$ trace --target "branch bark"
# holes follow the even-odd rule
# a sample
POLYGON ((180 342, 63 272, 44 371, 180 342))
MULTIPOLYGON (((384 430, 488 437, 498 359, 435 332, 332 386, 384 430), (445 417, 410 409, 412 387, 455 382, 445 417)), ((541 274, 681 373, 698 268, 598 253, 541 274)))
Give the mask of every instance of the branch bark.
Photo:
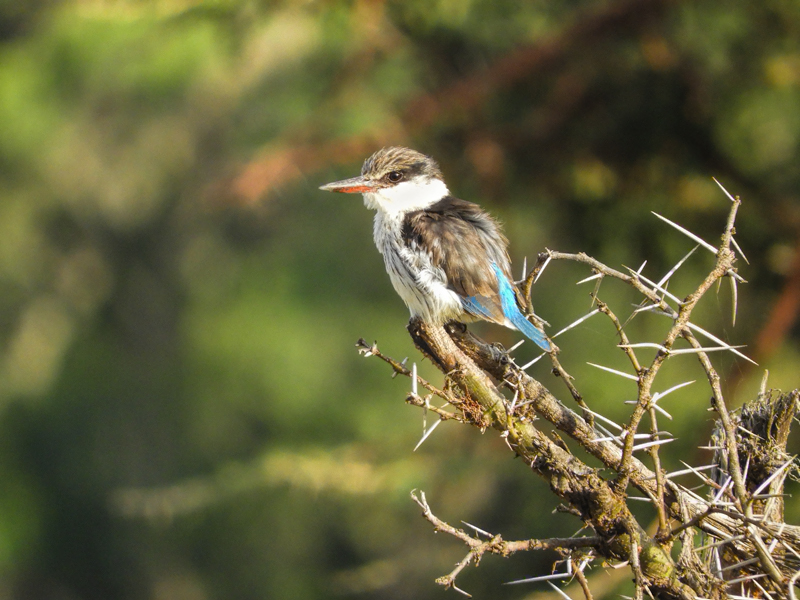
MULTIPOLYGON (((643 575, 649 588, 665 598, 695 598, 697 593, 678 579, 676 567, 668 552, 649 537, 629 511, 624 495, 617 492, 598 473, 534 426, 526 407, 512 414, 508 409, 506 400, 488 375, 448 334, 453 332, 456 340, 477 339, 467 336, 462 326, 454 325, 446 328, 411 319, 408 328, 415 345, 461 388, 467 398, 478 405, 484 418, 475 423, 482 428, 490 426, 502 432, 510 448, 528 464, 533 471, 548 482, 553 492, 578 511, 584 522, 594 530, 601 541, 595 548, 598 554, 608 559, 625 561, 630 559, 630 548, 635 546, 643 575)), ((520 400, 539 400, 540 405, 550 404, 554 410, 560 403, 535 380, 518 378, 523 387, 518 387, 520 400)), ((564 410, 561 415, 571 418, 575 427, 588 427, 582 419, 564 410)), ((463 344, 475 354, 475 346, 463 344)), ((497 358, 496 349, 489 353, 497 358)), ((502 375, 498 380, 507 381, 502 375)))

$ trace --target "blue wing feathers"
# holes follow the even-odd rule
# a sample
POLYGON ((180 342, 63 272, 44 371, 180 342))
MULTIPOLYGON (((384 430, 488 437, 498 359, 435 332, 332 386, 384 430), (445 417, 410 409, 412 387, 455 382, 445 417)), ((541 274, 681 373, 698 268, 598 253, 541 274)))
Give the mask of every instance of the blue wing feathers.
POLYGON ((478 298, 473 296, 462 299, 462 305, 464 306, 465 310, 474 315, 489 321, 495 321, 495 319, 488 309, 480 302, 478 298))
POLYGON ((516 311, 516 315, 508 315, 509 319, 524 335, 530 339, 545 351, 550 351, 551 347, 549 342, 546 338, 544 334, 525 318, 517 308, 516 311))
POLYGON ((472 315, 494 323, 503 324, 503 317, 522 333, 545 351, 551 351, 551 346, 544 333, 524 317, 518 305, 515 292, 510 282, 497 265, 493 261, 492 266, 498 282, 498 292, 500 303, 499 308, 491 299, 478 296, 461 297, 463 309, 472 315), (498 313, 502 309, 502 315, 498 313))
POLYGON ((515 292, 507 278, 496 264, 497 263, 491 263, 498 280, 498 290, 504 315, 517 329, 534 342, 541 348, 546 351, 550 351, 551 347, 544 333, 537 328, 529 321, 525 317, 520 310, 517 304, 515 292))

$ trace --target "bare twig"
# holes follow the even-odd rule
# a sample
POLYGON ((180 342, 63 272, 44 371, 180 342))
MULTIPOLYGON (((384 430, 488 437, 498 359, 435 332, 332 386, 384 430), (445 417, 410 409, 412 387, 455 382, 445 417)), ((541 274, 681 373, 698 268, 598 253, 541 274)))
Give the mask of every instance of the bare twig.
POLYGON ((471 536, 463 530, 452 526, 435 516, 432 511, 423 492, 417 495, 416 491, 411 491, 411 497, 423 511, 423 515, 434 527, 435 531, 446 533, 464 542, 470 549, 468 553, 448 575, 438 578, 436 582, 448 588, 452 588, 470 597, 470 595, 455 586, 455 580, 462 570, 473 562, 477 566, 484 554, 489 553, 507 557, 516 552, 535 550, 562 550, 593 547, 601 543, 600 537, 588 537, 554 538, 538 540, 534 539, 517 541, 504 541, 500 535, 491 536, 487 541, 471 536))

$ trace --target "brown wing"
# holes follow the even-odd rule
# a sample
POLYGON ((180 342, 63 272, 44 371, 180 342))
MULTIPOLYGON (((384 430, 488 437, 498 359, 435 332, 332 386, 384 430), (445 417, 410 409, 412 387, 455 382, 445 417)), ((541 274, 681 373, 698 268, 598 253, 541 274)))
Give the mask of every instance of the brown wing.
POLYGON ((427 209, 413 212, 406 215, 402 232, 405 243, 412 247, 416 245, 430 253, 433 264, 444 272, 449 287, 464 298, 477 298, 490 314, 475 315, 502 323, 504 319, 499 299, 497 278, 491 266, 493 262, 510 278, 506 239, 496 221, 478 206, 472 203, 451 197, 446 197, 427 209))

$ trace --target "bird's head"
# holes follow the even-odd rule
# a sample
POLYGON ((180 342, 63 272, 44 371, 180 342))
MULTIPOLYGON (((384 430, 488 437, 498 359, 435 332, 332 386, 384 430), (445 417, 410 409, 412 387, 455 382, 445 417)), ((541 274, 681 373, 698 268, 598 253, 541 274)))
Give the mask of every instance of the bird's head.
POLYGON ((437 163, 431 158, 417 151, 403 147, 389 147, 377 151, 365 161, 360 175, 349 179, 333 182, 320 187, 321 190, 345 193, 362 193, 367 207, 389 214, 400 214, 425 208, 447 196, 449 192, 437 163))

